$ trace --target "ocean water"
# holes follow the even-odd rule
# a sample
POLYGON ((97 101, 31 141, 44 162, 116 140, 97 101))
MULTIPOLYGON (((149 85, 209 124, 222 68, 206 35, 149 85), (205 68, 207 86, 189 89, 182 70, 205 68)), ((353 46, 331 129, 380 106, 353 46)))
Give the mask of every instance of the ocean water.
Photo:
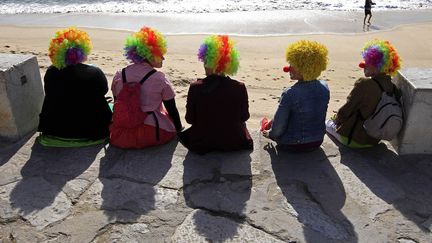
MULTIPOLYGON (((0 0, 0 14, 35 13, 132 13, 166 13, 170 14, 177 13, 214 13, 256 11, 285 10, 329 10, 352 11, 362 11, 365 0, 0 0)), ((376 0, 375 10, 407 10, 432 9, 432 0, 387 0, 383 1, 376 0)))

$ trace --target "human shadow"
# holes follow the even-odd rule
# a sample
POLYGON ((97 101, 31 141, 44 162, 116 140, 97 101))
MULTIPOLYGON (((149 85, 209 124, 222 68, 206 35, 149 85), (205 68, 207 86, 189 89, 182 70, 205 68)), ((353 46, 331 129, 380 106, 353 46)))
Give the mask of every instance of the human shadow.
POLYGON ((31 223, 43 228, 47 225, 58 220, 62 217, 66 217, 71 206, 78 198, 84 190, 75 189, 83 185, 83 181, 88 182, 90 175, 83 175, 91 166, 98 154, 102 149, 104 145, 99 145, 82 148, 46 148, 35 142, 31 149, 31 153, 28 160, 21 170, 22 179, 15 185, 10 194, 11 207, 18 210, 19 214, 23 216, 32 215, 30 219, 31 223), (80 181, 70 182, 73 180, 78 179, 80 176, 80 181), (71 182, 73 185, 66 185, 71 182), (61 192, 65 193, 60 195, 61 192))
POLYGON ((22 147, 26 145, 27 142, 31 139, 35 132, 31 132, 33 133, 29 134, 18 141, 13 143, 3 140, 0 139, 0 166, 1 166, 7 163, 22 147))
POLYGON ((363 24, 363 32, 377 31, 382 29, 378 26, 370 24, 363 24))
POLYGON ((375 195, 394 207, 397 210, 407 219, 416 224, 421 231, 428 232, 427 226, 424 225, 425 221, 432 216, 432 192, 431 188, 432 182, 432 155, 411 155, 399 156, 384 143, 381 143, 372 148, 357 150, 350 149, 343 146, 339 146, 339 150, 341 155, 341 163, 349 167, 351 170, 375 195))
POLYGON ((288 202, 298 214, 297 218, 303 225, 303 232, 306 242, 358 242, 357 235, 352 224, 341 211, 345 203, 346 197, 345 190, 341 181, 338 175, 324 152, 321 148, 311 152, 296 152, 278 151, 271 142, 263 148, 270 154, 272 167, 277 183, 288 202))
POLYGON ((196 232, 210 242, 223 242, 236 236, 239 225, 245 221, 245 213, 243 212, 250 197, 252 184, 251 163, 251 151, 245 151, 233 152, 214 152, 203 155, 198 155, 192 152, 188 152, 183 163, 184 168, 183 179, 183 192, 186 203, 188 207, 201 210, 192 215, 196 232))
POLYGON ((138 150, 125 150, 109 146, 104 157, 101 159, 99 179, 96 188, 102 191, 94 193, 100 196, 100 202, 97 202, 101 208, 110 220, 119 221, 134 221, 141 216, 155 210, 164 210, 164 207, 170 206, 170 195, 167 189, 161 188, 158 184, 165 176, 171 167, 171 163, 178 141, 174 140, 167 144, 138 150), (158 202, 157 198, 161 199, 158 202))

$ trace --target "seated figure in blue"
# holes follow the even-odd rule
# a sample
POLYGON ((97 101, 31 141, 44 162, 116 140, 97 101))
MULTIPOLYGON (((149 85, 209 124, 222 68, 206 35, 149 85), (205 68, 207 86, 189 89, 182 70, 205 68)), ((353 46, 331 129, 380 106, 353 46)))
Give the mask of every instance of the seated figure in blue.
POLYGON ((317 79, 322 71, 326 69, 328 52, 326 46, 314 41, 301 40, 288 46, 286 53, 286 60, 291 65, 284 68, 285 71, 290 73, 290 78, 297 81, 294 85, 285 89, 281 95, 280 102, 273 119, 268 121, 265 117, 261 123, 261 129, 263 136, 272 139, 277 143, 277 147, 282 150, 299 151, 310 151, 319 148, 323 141, 323 138, 326 132, 325 127, 325 120, 330 94, 329 89, 325 81, 317 79))

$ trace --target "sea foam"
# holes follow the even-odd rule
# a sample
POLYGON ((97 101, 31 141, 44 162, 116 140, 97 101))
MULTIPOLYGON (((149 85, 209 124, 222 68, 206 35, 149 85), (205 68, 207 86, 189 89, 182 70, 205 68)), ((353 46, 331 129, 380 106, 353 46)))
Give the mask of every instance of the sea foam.
MULTIPOLYGON (((175 13, 216 13, 246 11, 301 10, 321 10, 362 11, 364 4, 364 0, 216 0, 121 0, 58 0, 54 1, 44 0, 2 0, 0 7, 0 14, 39 13, 141 13, 166 13, 170 14, 175 13)), ((392 0, 380 1, 376 0, 375 10, 405 10, 432 9, 432 0, 392 0)))

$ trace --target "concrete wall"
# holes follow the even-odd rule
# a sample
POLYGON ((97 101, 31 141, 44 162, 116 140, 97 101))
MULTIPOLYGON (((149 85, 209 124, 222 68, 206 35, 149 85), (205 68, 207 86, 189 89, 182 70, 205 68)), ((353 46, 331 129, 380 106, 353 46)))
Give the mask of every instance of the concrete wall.
POLYGON ((39 121, 39 117, 44 97, 42 82, 36 57, 31 55, 0 54, 0 140, 7 141, 16 141, 36 129, 39 121))
POLYGON ((405 113, 405 121, 403 129, 396 140, 391 141, 391 143, 396 149, 400 155, 405 154, 432 154, 432 68, 405 68, 400 71, 394 80, 396 86, 402 90, 403 95, 402 99, 405 113))

